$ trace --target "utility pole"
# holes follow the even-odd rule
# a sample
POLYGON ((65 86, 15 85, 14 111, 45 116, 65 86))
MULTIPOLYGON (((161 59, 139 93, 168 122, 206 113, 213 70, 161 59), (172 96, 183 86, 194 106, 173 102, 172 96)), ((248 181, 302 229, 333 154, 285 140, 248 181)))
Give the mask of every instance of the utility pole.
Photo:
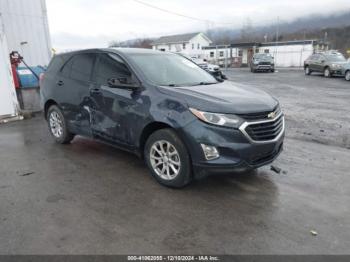
POLYGON ((275 66, 277 63, 276 64, 277 60, 277 50, 279 35, 279 16, 277 16, 276 29, 276 39, 275 46, 276 44, 275 49, 275 66))

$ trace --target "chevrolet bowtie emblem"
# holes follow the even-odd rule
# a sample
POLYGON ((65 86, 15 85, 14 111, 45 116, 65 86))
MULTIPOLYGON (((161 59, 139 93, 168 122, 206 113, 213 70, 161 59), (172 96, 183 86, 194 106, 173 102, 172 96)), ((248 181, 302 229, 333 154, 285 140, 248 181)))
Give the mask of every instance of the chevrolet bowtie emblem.
POLYGON ((272 112, 267 115, 269 119, 271 119, 275 118, 276 114, 275 112, 272 112))

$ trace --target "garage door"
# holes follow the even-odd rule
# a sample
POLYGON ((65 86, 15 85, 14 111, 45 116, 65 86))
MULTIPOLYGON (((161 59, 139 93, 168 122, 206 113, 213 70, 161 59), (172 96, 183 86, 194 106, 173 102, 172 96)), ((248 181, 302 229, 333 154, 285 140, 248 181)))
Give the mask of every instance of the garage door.
POLYGON ((13 83, 9 60, 8 53, 5 36, 1 33, 0 29, 0 118, 7 116, 16 116, 17 100, 16 95, 13 83))

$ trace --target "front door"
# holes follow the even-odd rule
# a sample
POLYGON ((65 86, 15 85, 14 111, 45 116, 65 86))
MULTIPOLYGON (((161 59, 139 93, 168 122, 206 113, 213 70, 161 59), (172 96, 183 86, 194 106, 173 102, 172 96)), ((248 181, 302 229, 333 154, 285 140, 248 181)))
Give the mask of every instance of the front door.
POLYGON ((122 144, 130 144, 130 124, 135 114, 134 110, 136 106, 135 91, 116 85, 118 84, 110 85, 110 79, 121 79, 125 82, 129 83, 136 82, 134 76, 128 68, 126 64, 118 55, 110 53, 102 53, 98 55, 97 64, 94 71, 93 78, 94 85, 90 91, 90 98, 93 105, 91 109, 92 111, 92 128, 93 134, 101 139, 122 144))

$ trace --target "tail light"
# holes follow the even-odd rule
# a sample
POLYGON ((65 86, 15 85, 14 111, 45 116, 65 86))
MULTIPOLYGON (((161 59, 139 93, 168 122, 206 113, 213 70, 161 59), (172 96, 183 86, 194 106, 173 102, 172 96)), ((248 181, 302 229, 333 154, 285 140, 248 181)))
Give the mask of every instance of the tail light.
POLYGON ((39 87, 43 86, 42 85, 42 83, 44 79, 44 73, 41 73, 39 76, 39 87))

